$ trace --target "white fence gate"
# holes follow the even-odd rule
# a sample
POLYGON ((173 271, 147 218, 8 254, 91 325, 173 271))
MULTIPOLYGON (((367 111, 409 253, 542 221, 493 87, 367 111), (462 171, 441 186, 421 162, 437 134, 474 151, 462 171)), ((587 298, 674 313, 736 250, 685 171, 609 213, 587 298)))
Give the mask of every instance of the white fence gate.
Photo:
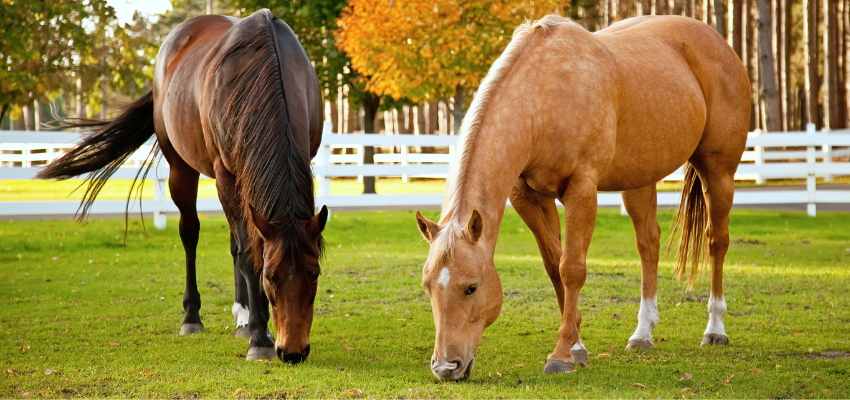
MULTIPOLYGON (((454 154, 457 136, 358 134, 331 134, 327 128, 318 154, 314 161, 313 172, 318 181, 316 204, 332 207, 397 207, 440 206, 443 194, 330 195, 330 178, 367 176, 386 177, 446 177, 454 154), (375 155, 376 165, 363 165, 363 146, 398 147, 401 152, 375 155), (420 146, 447 149, 440 154, 426 154, 409 151, 420 146), (354 149, 358 154, 333 154, 333 149, 354 149)), ((806 179, 807 190, 782 190, 780 186, 771 191, 736 192, 734 204, 807 204, 808 215, 816 216, 816 203, 850 203, 850 190, 816 191, 816 177, 830 179, 834 176, 850 175, 850 134, 850 130, 817 132, 811 124, 806 132, 772 133, 752 132, 749 136, 745 153, 735 178, 763 183, 765 179, 806 179), (790 147, 804 150, 782 150, 790 147)), ((48 162, 80 139, 79 134, 71 132, 38 132, 0 131, 0 180, 33 180, 39 166, 48 162)), ((78 209, 79 201, 27 201, 23 202, 0 202, 0 216, 31 215, 74 215, 78 209)), ((156 227, 165 228, 165 213, 176 213, 177 209, 164 193, 169 171, 165 161, 159 161, 148 177, 156 180, 154 199, 141 200, 141 208, 153 214, 156 227)), ((132 179, 152 146, 152 141, 132 156, 125 167, 119 168, 113 177, 117 179, 132 179)), ((91 214, 123 213, 127 203, 123 200, 98 200, 92 205, 91 214)), ((620 193, 598 193, 599 206, 619 206, 624 210, 620 193)), ((221 211, 221 206, 217 198, 198 198, 198 212, 221 211)), ((659 192, 658 205, 669 206, 678 205, 680 196, 678 192, 659 192)), ((664 180, 681 180, 683 176, 681 168, 664 180)), ((138 212, 140 204, 136 202, 130 205, 130 212, 138 212)))

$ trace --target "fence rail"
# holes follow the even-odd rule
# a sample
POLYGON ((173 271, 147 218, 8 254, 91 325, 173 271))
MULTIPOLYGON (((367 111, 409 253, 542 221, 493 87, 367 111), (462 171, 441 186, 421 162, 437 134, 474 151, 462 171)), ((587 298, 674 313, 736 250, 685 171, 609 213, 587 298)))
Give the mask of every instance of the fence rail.
MULTIPOLYGON (((313 172, 318 181, 316 204, 338 207, 439 206, 442 201, 442 194, 330 195, 330 178, 371 176, 388 177, 446 177, 454 154, 457 136, 358 134, 331 134, 327 126, 319 152, 313 162, 313 172), (375 165, 363 165, 363 146, 377 146, 387 151, 375 155, 375 165), (435 154, 412 151, 419 147, 441 148, 441 153, 435 154)), ((850 191, 836 190, 816 191, 815 180, 819 177, 829 180, 834 176, 850 175, 850 130, 817 132, 811 124, 805 132, 777 133, 753 132, 749 134, 746 151, 735 177, 739 180, 754 180, 761 184, 767 179, 807 179, 807 190, 778 190, 735 193, 735 204, 807 204, 808 215, 816 216, 816 203, 850 203, 850 191)), ((46 164, 80 139, 79 134, 72 132, 38 132, 0 131, 0 180, 34 180, 39 165, 46 164)), ((156 166, 149 176, 156 181, 154 197, 130 204, 129 212, 139 212, 139 207, 154 214, 154 224, 164 229, 166 213, 176 213, 177 209, 165 194, 165 185, 169 172, 167 164, 158 159, 156 166)), ((73 215, 80 204, 76 201, 30 201, 26 202, 0 202, 0 215, 73 215)), ((113 177, 119 179, 132 179, 150 151, 153 139, 132 156, 125 167, 119 168, 113 177)), ((124 212, 127 206, 125 200, 97 200, 92 207, 92 214, 124 212)), ((617 193, 599 193, 599 206, 619 206, 624 210, 621 196, 617 193)), ((218 199, 198 199, 198 211, 205 212, 222 210, 218 199)), ((658 194, 658 205, 670 206, 679 204, 679 193, 663 192, 658 194)), ((664 180, 682 180, 683 173, 681 168, 664 180)))

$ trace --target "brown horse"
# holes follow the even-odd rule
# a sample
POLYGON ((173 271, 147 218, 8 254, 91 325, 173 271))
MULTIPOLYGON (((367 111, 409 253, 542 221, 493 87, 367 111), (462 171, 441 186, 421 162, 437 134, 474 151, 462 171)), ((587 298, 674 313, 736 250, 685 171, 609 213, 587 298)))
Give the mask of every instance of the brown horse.
POLYGON ((203 332, 199 311, 201 304, 195 276, 195 262, 200 227, 196 207, 199 172, 216 179, 218 195, 230 225, 231 251, 234 262, 236 297, 233 311, 238 323, 237 336, 250 337, 247 359, 278 357, 293 364, 305 360, 310 350, 309 334, 320 267, 318 261, 323 250, 321 233, 328 215, 326 207, 314 216, 313 178, 309 164, 321 141, 323 105, 315 71, 290 27, 265 9, 243 19, 210 15, 186 20, 167 36, 158 53, 152 90, 113 121, 77 123, 73 126, 99 126, 99 130, 40 172, 39 177, 64 179, 89 172, 90 185, 83 203, 83 216, 104 182, 126 158, 153 135, 170 166, 169 189, 180 214, 179 231, 186 255, 186 287, 183 303, 185 315, 180 334, 203 332), (278 337, 276 343, 268 330, 270 301, 278 337))
POLYGON ((686 163, 686 180, 677 222, 683 233, 679 245, 679 276, 690 258, 692 282, 703 257, 706 238, 712 274, 708 324, 702 344, 727 344, 722 318, 726 310, 722 289, 723 260, 728 247, 728 219, 733 197, 733 177, 746 144, 751 92, 743 65, 721 36, 707 25, 693 19, 675 16, 630 18, 594 34, 561 17, 547 16, 538 22, 521 25, 481 85, 461 129, 458 158, 448 181, 439 224, 416 215, 419 230, 431 245, 422 280, 430 296, 436 330, 435 347, 430 367, 438 379, 464 379, 471 373, 474 353, 485 329, 497 319, 502 305, 502 288, 494 264, 494 250, 507 198, 534 234, 556 294, 562 317, 555 350, 549 355, 543 372, 549 373, 574 370, 575 364, 587 365, 587 352, 579 335, 581 314, 577 307, 578 294, 586 279, 586 257, 595 222, 598 191, 620 191, 634 227, 642 266, 641 302, 637 328, 626 348, 653 348, 652 331, 658 320, 656 289, 660 231, 656 216, 656 182, 686 163), (566 229, 563 242, 555 198, 564 204, 566 229))

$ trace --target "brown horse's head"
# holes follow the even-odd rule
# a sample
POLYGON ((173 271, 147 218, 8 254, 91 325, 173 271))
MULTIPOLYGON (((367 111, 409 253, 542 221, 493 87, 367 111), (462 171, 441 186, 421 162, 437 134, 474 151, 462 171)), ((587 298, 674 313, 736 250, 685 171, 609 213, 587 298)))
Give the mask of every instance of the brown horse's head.
POLYGON ((270 303, 277 336, 275 347, 277 355, 282 361, 293 364, 300 363, 306 359, 310 351, 309 335, 313 317, 313 307, 317 289, 317 283, 320 272, 319 260, 323 245, 322 233, 330 212, 323 206, 320 212, 309 220, 299 221, 290 228, 298 232, 289 232, 282 226, 269 221, 252 209, 252 220, 262 240, 262 284, 266 295, 270 303))
POLYGON ((472 371, 475 351, 479 344, 485 328, 495 322, 501 310, 503 296, 500 280, 495 269, 492 251, 488 251, 480 240, 483 230, 483 221, 479 212, 474 210, 466 224, 449 224, 441 226, 425 218, 418 211, 416 217, 420 231, 431 247, 423 272, 423 285, 429 294, 436 331, 435 347, 431 360, 431 370, 437 378, 443 380, 459 380, 468 378, 472 371))

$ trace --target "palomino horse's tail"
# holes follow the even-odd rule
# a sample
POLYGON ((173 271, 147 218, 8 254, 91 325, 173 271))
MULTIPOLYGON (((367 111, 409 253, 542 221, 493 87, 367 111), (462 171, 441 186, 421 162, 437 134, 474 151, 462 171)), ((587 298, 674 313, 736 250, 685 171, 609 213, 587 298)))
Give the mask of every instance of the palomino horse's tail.
MULTIPOLYGON (((110 121, 84 120, 62 120, 61 129, 76 128, 98 128, 75 147, 43 168, 36 176, 41 179, 67 179, 84 174, 88 175, 83 185, 88 184, 77 217, 81 220, 85 217, 95 199, 111 175, 141 146, 154 134, 153 107, 153 97, 151 91, 126 108, 125 112, 115 119, 110 121)), ((137 185, 140 176, 143 182, 152 164, 151 161, 159 154, 159 147, 155 145, 147 159, 147 167, 139 170, 131 186, 130 196, 133 192, 133 188, 137 186, 137 195, 141 188, 141 184, 137 185)))
POLYGON ((688 289, 692 288, 701 265, 708 263, 708 256, 706 231, 709 219, 706 203, 702 189, 702 183, 693 165, 685 162, 685 174, 681 200, 668 243, 668 256, 676 233, 681 229, 677 253, 676 279, 682 279, 690 263, 690 271, 688 283, 688 289))

